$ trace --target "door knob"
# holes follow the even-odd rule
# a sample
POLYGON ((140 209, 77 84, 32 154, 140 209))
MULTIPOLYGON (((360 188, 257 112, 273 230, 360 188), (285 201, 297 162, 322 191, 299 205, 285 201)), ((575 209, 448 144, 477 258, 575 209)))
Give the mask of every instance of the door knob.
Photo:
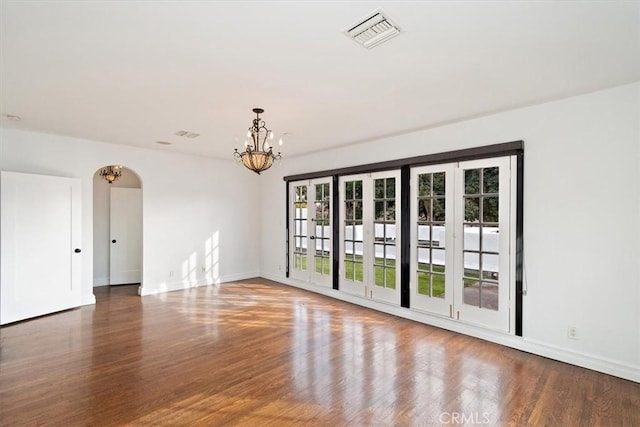
POLYGON ((73 251, 76 253, 80 253, 81 251, 81 249, 77 248, 73 251))
POLYGON ((313 236, 308 237, 312 240, 316 240, 314 239, 317 237, 313 236))
POLYGON ((115 243, 116 243, 116 240, 114 239, 110 242, 115 243))

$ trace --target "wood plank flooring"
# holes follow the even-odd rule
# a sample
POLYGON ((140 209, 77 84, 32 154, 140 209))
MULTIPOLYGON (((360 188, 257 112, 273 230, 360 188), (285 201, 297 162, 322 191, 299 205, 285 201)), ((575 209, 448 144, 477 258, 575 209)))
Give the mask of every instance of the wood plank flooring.
POLYGON ((480 340, 420 324, 261 279, 256 279, 139 298, 134 287, 97 288, 97 304, 0 328, 0 426, 46 425, 77 426, 151 425, 155 426, 212 425, 282 426, 286 425, 353 426, 509 425, 518 426, 640 426, 640 384, 528 354, 480 340))

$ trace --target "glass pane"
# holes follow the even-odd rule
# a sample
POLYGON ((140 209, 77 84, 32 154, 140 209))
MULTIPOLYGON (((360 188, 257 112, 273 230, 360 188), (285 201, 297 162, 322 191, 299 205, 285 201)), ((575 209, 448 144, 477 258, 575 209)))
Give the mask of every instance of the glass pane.
POLYGON ((349 201, 345 201, 345 219, 350 220, 356 219, 355 218, 354 202, 349 201))
POLYGON ((351 261, 345 261, 345 273, 344 277, 350 280, 354 280, 354 263, 351 261))
POLYGON ((437 199, 433 199, 433 221, 442 222, 446 221, 445 220, 445 199, 443 198, 435 198, 437 199))
POLYGON ((424 200, 422 199, 418 199, 418 221, 422 222, 429 221, 430 221, 430 202, 428 199, 424 200))
POLYGON ((498 280, 499 276, 499 256, 492 254, 482 254, 482 261, 483 279, 498 280))
POLYGON ((418 220, 424 222, 428 221, 432 221, 431 208, 431 199, 424 199, 418 201, 418 220))
POLYGON ((445 276, 438 274, 432 274, 432 297, 445 298, 445 276))
POLYGON ((345 183, 345 199, 350 200, 348 199, 353 199, 353 190, 354 182, 350 181, 346 182, 345 183))
POLYGON ((384 252, 384 245, 380 244, 375 244, 374 247, 374 255, 376 259, 375 262, 377 264, 383 264, 384 252))
POLYGON ((444 226, 432 226, 432 233, 431 246, 434 247, 445 248, 446 244, 446 232, 444 226))
POLYGON ((374 280, 375 285, 380 286, 384 286, 384 267, 379 266, 375 266, 374 269, 375 282, 374 280))
POLYGON ((363 198, 362 187, 362 182, 360 179, 359 181, 355 181, 355 185, 354 183, 355 189, 354 194, 354 198, 360 200, 363 198))
POLYGON ((427 225, 419 225, 418 228, 418 246, 429 247, 431 247, 431 233, 430 235, 431 226, 427 225))
POLYGON ((425 248, 418 248, 418 268, 419 270, 430 271, 430 266, 429 249, 425 248))
POLYGON ((363 217, 362 202, 354 202, 355 204, 355 219, 358 220, 362 220, 363 217))
POLYGON ((444 171, 439 173, 434 173, 433 176, 433 194, 436 195, 445 195, 445 175, 444 171))
POLYGON ((395 289, 396 287, 396 272, 395 268, 387 268, 386 270, 386 274, 385 281, 386 279, 385 287, 391 289, 395 289))
POLYGON ((483 197, 483 221, 487 222, 498 223, 498 197, 483 197))
POLYGON ((465 194, 469 195, 470 194, 479 194, 480 184, 480 169, 472 169, 464 171, 465 187, 465 194))
POLYGON ((315 269, 316 273, 322 274, 323 260, 324 259, 320 256, 315 256, 315 269))
POLYGON ((374 179, 375 187, 375 191, 374 198, 379 199, 385 198, 384 197, 385 192, 384 188, 385 183, 383 179, 376 179, 375 181, 374 179))
POLYGON ((425 197, 431 195, 431 174, 421 174, 419 175, 418 176, 418 187, 419 197, 425 197))
POLYGON ((395 221, 395 200, 392 200, 385 202, 386 206, 385 213, 385 220, 388 221, 395 221))
POLYGON ((430 274, 422 272, 418 272, 417 276, 418 280, 418 293, 423 295, 430 296, 430 274))
POLYGON ((480 307, 498 311, 499 301, 498 285, 494 283, 483 282, 481 283, 480 300, 480 307))
POLYGON ((394 267, 395 269, 396 261, 396 250, 395 246, 390 245, 386 245, 385 248, 385 265, 387 266, 394 267))
POLYGON ((478 282, 474 280, 470 279, 464 279, 463 299, 463 303, 474 306, 479 307, 480 299, 480 290, 478 282))
POLYGON ((386 198, 395 198, 395 178, 387 178, 386 183, 386 198))
POLYGON ((374 235, 375 241, 379 242, 383 242, 385 239, 384 231, 385 232, 384 224, 378 223, 374 223, 374 235))
POLYGON ((479 237, 480 227, 472 225, 465 224, 463 230, 464 234, 463 245, 463 250, 473 250, 478 251, 480 250, 479 237))
POLYGON ((355 226, 350 224, 346 225, 345 226, 345 241, 348 240, 355 240, 354 235, 354 230, 355 226))
POLYGON ((361 282, 363 282, 363 264, 360 262, 356 262, 354 265, 354 280, 361 282))
POLYGON ((499 227, 482 227, 482 252, 499 252, 499 227))
POLYGON ((352 242, 345 242, 345 255, 353 255, 354 253, 354 243, 352 242))
POLYGON ((480 217, 479 208, 479 198, 465 198, 465 222, 479 222, 480 217))
POLYGON ((329 237, 325 239, 323 239, 323 250, 322 255, 325 257, 330 258, 331 249, 331 245, 329 237))
POLYGON ((492 167, 483 169, 483 193, 498 193, 499 187, 499 167, 492 167))
MULTIPOLYGON (((361 242, 355 242, 355 250, 354 254, 361 258, 363 254, 363 243, 361 242)), ((361 262, 361 259, 360 260, 361 262)))
POLYGON ((374 216, 374 220, 376 220, 381 221, 385 219, 384 208, 384 203, 386 202, 381 201, 377 201, 374 203, 375 209, 374 216))
POLYGON ((322 219, 323 217, 323 213, 324 209, 323 203, 319 202, 315 202, 315 216, 316 220, 318 219, 322 219))
POLYGON ((445 270, 446 258, 445 259, 446 251, 443 249, 432 249, 432 272, 444 273, 445 270))
POLYGON ((475 253, 464 252, 464 276, 470 278, 477 279, 479 276, 479 254, 475 253))

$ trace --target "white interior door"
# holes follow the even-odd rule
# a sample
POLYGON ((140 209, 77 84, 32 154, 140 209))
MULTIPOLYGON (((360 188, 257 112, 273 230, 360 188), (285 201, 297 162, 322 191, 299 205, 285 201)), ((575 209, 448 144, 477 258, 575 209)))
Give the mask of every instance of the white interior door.
POLYGON ((110 201, 110 285, 141 283, 142 247, 142 196, 141 189, 135 188, 111 188, 110 201))
POLYGON ((63 310, 81 305, 81 192, 81 183, 77 179, 26 174, 2 171, 0 178, 1 184, 0 199, 1 268, 0 279, 0 325, 63 310))
POLYGON ((475 161, 461 162, 456 172, 456 209, 455 232, 456 236, 455 301, 456 318, 490 328, 509 331, 510 319, 510 295, 512 280, 510 245, 512 229, 511 212, 511 190, 512 180, 509 156, 475 161))

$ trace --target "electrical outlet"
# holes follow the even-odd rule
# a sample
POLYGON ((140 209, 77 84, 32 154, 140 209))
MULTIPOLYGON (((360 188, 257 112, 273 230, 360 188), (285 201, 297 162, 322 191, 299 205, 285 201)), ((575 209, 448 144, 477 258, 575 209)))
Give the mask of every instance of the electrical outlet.
POLYGON ((173 277, 174 273, 173 269, 172 271, 171 269, 169 272, 169 277, 173 277))
POLYGON ((203 266, 201 269, 202 272, 206 272, 206 267, 203 266))
POLYGON ((572 339, 577 340, 579 339, 578 330, 578 328, 574 326, 569 326, 568 329, 568 338, 572 339))

